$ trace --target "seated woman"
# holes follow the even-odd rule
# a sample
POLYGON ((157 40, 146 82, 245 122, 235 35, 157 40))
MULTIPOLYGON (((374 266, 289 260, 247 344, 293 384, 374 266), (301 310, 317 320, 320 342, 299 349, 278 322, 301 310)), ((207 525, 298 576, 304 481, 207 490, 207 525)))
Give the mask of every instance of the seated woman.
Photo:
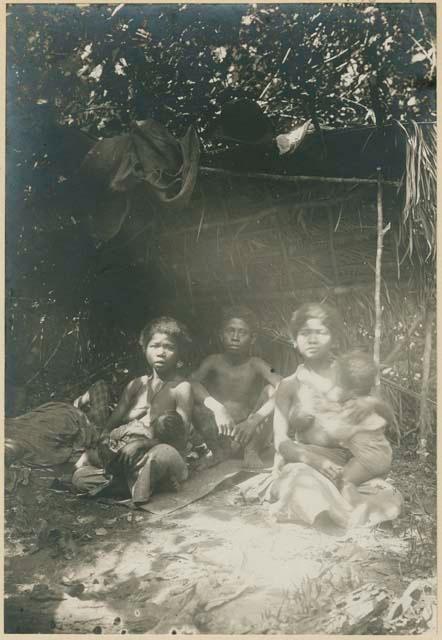
POLYGON ((388 471, 391 463, 391 449, 384 435, 385 417, 389 415, 384 403, 372 397, 367 398, 367 385, 348 397, 349 390, 355 391, 355 381, 348 381, 350 363, 342 359, 340 368, 332 357, 332 352, 342 324, 334 311, 323 304, 308 304, 301 307, 292 317, 291 330, 294 344, 305 361, 295 373, 282 381, 276 393, 274 423, 276 457, 273 483, 270 491, 271 499, 275 503, 273 510, 277 516, 288 515, 312 524, 321 513, 326 512, 337 525, 347 527, 353 524, 393 519, 399 515, 402 501, 399 494, 386 485, 372 497, 365 499, 360 485, 388 471), (341 400, 346 399, 348 404, 336 407, 330 404, 330 396, 333 392, 341 400), (338 387, 340 372, 347 385, 347 398, 343 397, 338 387))
POLYGON ((72 481, 78 491, 94 495, 109 487, 118 486, 129 491, 135 503, 148 502, 153 492, 162 487, 176 487, 187 478, 187 467, 182 455, 187 444, 192 406, 191 385, 179 375, 177 369, 180 358, 190 340, 185 327, 172 318, 163 317, 149 323, 143 330, 140 337, 140 344, 152 374, 142 376, 131 381, 124 391, 119 403, 107 422, 105 432, 97 446, 86 451, 78 463, 72 481))

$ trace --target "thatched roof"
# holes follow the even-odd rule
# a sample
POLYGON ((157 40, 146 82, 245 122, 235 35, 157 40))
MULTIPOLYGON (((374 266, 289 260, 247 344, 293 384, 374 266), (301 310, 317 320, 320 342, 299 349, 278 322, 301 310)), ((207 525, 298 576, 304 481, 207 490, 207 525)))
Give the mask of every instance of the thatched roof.
MULTIPOLYGON (((400 179, 405 169, 405 161, 407 140, 402 127, 398 124, 386 126, 381 130, 371 126, 354 128, 324 129, 320 133, 314 132, 307 135, 293 154, 280 156, 276 145, 273 141, 263 145, 243 144, 224 144, 201 157, 203 165, 208 162, 214 166, 241 171, 264 171, 271 174, 302 175, 322 177, 348 177, 369 178, 375 176, 377 167, 382 167, 384 178, 389 180, 400 179)), ((425 128, 430 125, 420 125, 425 128)))

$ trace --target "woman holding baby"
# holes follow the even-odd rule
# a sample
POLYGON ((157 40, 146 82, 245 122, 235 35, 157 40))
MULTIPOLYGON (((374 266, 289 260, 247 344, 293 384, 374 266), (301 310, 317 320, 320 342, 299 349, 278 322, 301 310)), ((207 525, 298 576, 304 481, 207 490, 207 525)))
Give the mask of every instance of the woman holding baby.
POLYGON ((378 478, 387 474, 391 466, 392 449, 385 435, 386 426, 394 419, 391 410, 382 400, 370 395, 375 375, 374 363, 367 354, 355 351, 336 359, 331 355, 338 344, 342 322, 334 311, 325 304, 305 304, 293 314, 290 325, 293 343, 304 361, 295 372, 280 383, 275 399, 274 428, 275 459, 274 478, 268 496, 273 503, 272 509, 279 519, 299 519, 312 525, 323 513, 336 524, 343 527, 392 519, 399 515, 402 501, 398 492, 378 478))

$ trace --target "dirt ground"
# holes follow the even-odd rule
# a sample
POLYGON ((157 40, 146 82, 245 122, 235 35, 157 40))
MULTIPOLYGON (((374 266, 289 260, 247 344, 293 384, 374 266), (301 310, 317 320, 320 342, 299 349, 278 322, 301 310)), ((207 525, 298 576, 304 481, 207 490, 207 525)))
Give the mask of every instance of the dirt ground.
MULTIPOLYGON (((19 483, 6 499, 5 562, 5 630, 10 633, 227 633, 307 633, 327 631, 339 599, 358 588, 366 589, 371 584, 387 592, 391 604, 414 579, 428 579, 435 574, 436 496, 434 466, 407 459, 396 460, 392 481, 403 493, 406 505, 403 516, 394 523, 347 533, 329 528, 321 531, 291 523, 275 523, 262 505, 244 505, 233 482, 203 499, 169 515, 160 516, 76 497, 53 487, 49 472, 32 472, 27 484, 19 483)), ((398 617, 394 633, 421 632, 431 627, 431 622, 402 622, 402 629, 398 617)), ((378 615, 363 632, 386 632, 378 615)))

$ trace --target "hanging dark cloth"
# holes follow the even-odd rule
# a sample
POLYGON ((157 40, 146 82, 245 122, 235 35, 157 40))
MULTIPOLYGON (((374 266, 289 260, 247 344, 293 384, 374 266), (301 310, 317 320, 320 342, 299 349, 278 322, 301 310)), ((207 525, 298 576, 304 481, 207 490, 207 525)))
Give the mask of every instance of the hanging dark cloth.
POLYGON ((133 190, 141 185, 161 203, 169 207, 183 207, 189 202, 197 177, 200 150, 198 137, 193 127, 189 127, 184 137, 178 140, 173 137, 163 125, 151 119, 133 122, 128 133, 110 138, 106 138, 96 143, 86 156, 80 168, 80 174, 95 193, 96 204, 88 215, 92 234, 100 240, 108 240, 118 233, 130 207, 128 198, 133 190))

